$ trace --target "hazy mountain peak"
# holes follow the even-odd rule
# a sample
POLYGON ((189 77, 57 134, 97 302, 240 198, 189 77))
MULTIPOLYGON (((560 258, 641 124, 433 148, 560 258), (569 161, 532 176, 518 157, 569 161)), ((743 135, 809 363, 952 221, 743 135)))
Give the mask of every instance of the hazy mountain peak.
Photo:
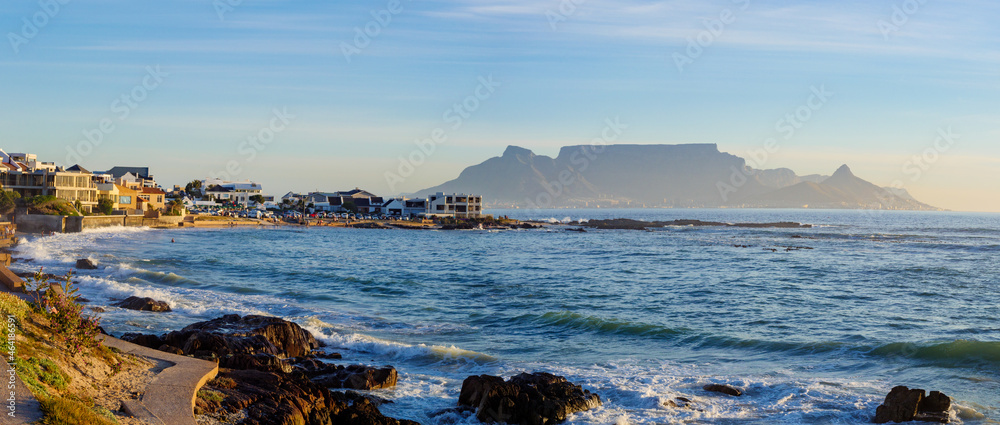
POLYGON ((503 153, 503 157, 522 156, 529 157, 534 155, 532 151, 524 148, 512 145, 509 145, 503 153))
POLYGON ((855 177, 852 171, 848 165, 845 164, 840 167, 837 170, 831 177, 855 177))

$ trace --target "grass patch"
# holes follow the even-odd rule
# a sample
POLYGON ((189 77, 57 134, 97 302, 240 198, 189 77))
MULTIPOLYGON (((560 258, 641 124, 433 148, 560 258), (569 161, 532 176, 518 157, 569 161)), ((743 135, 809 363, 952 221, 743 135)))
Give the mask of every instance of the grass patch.
POLYGON ((225 395, 219 392, 212 390, 203 389, 198 391, 197 397, 204 400, 212 402, 220 402, 225 399, 225 395))
MULTIPOLYGON (((113 425, 117 423, 112 417, 110 418, 104 414, 98 412, 93 408, 79 401, 67 398, 58 397, 54 397, 44 400, 40 400, 41 406, 45 414, 45 418, 42 423, 46 425, 113 425)), ((109 414, 106 409, 103 409, 109 414)))
POLYGON ((233 379, 226 377, 220 377, 214 379, 209 382, 209 386, 210 385, 217 388, 228 389, 233 389, 236 387, 236 383, 233 379))
POLYGON ((0 292, 0 312, 5 317, 12 315, 16 318, 19 324, 24 323, 25 318, 30 310, 29 304, 16 296, 6 292, 0 292))
POLYGON ((51 359, 32 357, 20 362, 18 366, 21 378, 33 393, 37 395, 42 394, 49 395, 49 388, 59 391, 64 391, 67 389, 70 379, 51 359))

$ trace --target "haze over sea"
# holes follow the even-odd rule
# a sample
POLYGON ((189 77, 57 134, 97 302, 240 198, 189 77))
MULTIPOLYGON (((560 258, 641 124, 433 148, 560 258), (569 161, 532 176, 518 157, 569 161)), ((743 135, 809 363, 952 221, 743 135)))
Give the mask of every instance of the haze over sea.
POLYGON ((453 412, 463 378, 472 375, 546 371, 563 375, 602 396, 604 407, 571 417, 570 424, 653 423, 771 424, 776 423, 868 423, 890 387, 901 385, 942 391, 956 399, 958 423, 992 423, 1000 417, 1000 215, 951 213, 781 210, 494 210, 489 213, 527 219, 630 218, 648 220, 696 219, 731 222, 793 221, 817 225, 811 229, 767 229, 670 227, 647 232, 614 230, 579 233, 553 229, 496 232, 373 230, 283 227, 275 229, 162 230, 117 228, 43 237, 28 236, 15 256, 35 258, 34 263, 15 262, 14 270, 62 273, 86 256, 98 263, 99 271, 78 271, 84 297, 104 309, 104 328, 116 335, 126 332, 160 333, 228 313, 277 315, 303 324, 351 363, 393 364, 401 371, 398 388, 376 392, 396 402, 381 408, 387 415, 438 424, 477 423, 470 415, 453 412), (169 301, 175 312, 151 314, 106 307, 111 301, 134 294, 169 301), (746 389, 744 397, 732 398, 701 391, 706 383, 727 383, 746 389), (670 409, 662 403, 679 396, 694 399, 694 409, 670 409))

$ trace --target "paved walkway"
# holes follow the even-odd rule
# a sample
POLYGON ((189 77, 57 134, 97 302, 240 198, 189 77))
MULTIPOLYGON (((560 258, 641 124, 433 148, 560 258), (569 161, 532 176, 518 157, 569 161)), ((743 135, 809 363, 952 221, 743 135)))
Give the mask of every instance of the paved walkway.
MULTIPOLYGON (((2 414, 0 412, 0 425, 30 424, 41 420, 44 416, 40 404, 21 379, 15 373, 13 382, 15 385, 14 390, 13 401, 11 401, 8 394, 3 395, 4 407, 2 414), (12 405, 14 410, 9 409, 12 405)), ((0 365, 6 373, 12 369, 4 357, 0 355, 0 365)), ((8 383, 9 375, 4 381, 8 383)))
MULTIPOLYGON (((144 357, 154 362, 167 365, 164 369, 157 373, 147 386, 141 400, 122 400, 123 411, 151 424, 162 425, 197 425, 194 416, 194 406, 198 390, 218 373, 217 363, 164 352, 137 345, 109 336, 102 336, 104 345, 117 349, 125 353, 144 357)), ((24 392, 18 394, 18 415, 11 422, 5 407, 0 420, 0 425, 32 423, 42 417, 31 416, 41 414, 40 408, 36 411, 31 409, 38 406, 38 402, 18 378, 18 388, 23 388, 24 392)), ((0 265, 0 291, 9 292, 24 299, 29 300, 28 294, 23 293, 23 281, 18 289, 16 282, 7 283, 3 271, 10 271, 0 265)), ((10 369, 4 361, 0 366, 4 366, 5 371, 10 369)))
POLYGON ((115 338, 105 336, 104 344, 130 354, 168 363, 172 365, 157 374, 148 385, 141 401, 133 400, 123 400, 123 409, 129 414, 152 424, 177 425, 197 425, 194 416, 194 406, 198 390, 218 374, 218 367, 216 363, 168 353, 144 347, 115 338))

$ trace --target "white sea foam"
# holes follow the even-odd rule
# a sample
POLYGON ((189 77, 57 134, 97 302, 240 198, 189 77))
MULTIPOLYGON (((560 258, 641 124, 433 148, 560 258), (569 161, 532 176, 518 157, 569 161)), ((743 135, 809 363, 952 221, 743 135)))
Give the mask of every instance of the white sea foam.
POLYGON ((393 360, 427 359, 440 362, 447 362, 470 363, 474 365, 496 361, 495 358, 486 354, 468 350, 453 346, 446 346, 419 344, 413 345, 379 338, 372 336, 354 332, 340 332, 335 326, 327 324, 319 325, 315 322, 306 322, 303 328, 313 333, 316 337, 334 348, 346 349, 358 353, 377 355, 381 358, 393 360))

